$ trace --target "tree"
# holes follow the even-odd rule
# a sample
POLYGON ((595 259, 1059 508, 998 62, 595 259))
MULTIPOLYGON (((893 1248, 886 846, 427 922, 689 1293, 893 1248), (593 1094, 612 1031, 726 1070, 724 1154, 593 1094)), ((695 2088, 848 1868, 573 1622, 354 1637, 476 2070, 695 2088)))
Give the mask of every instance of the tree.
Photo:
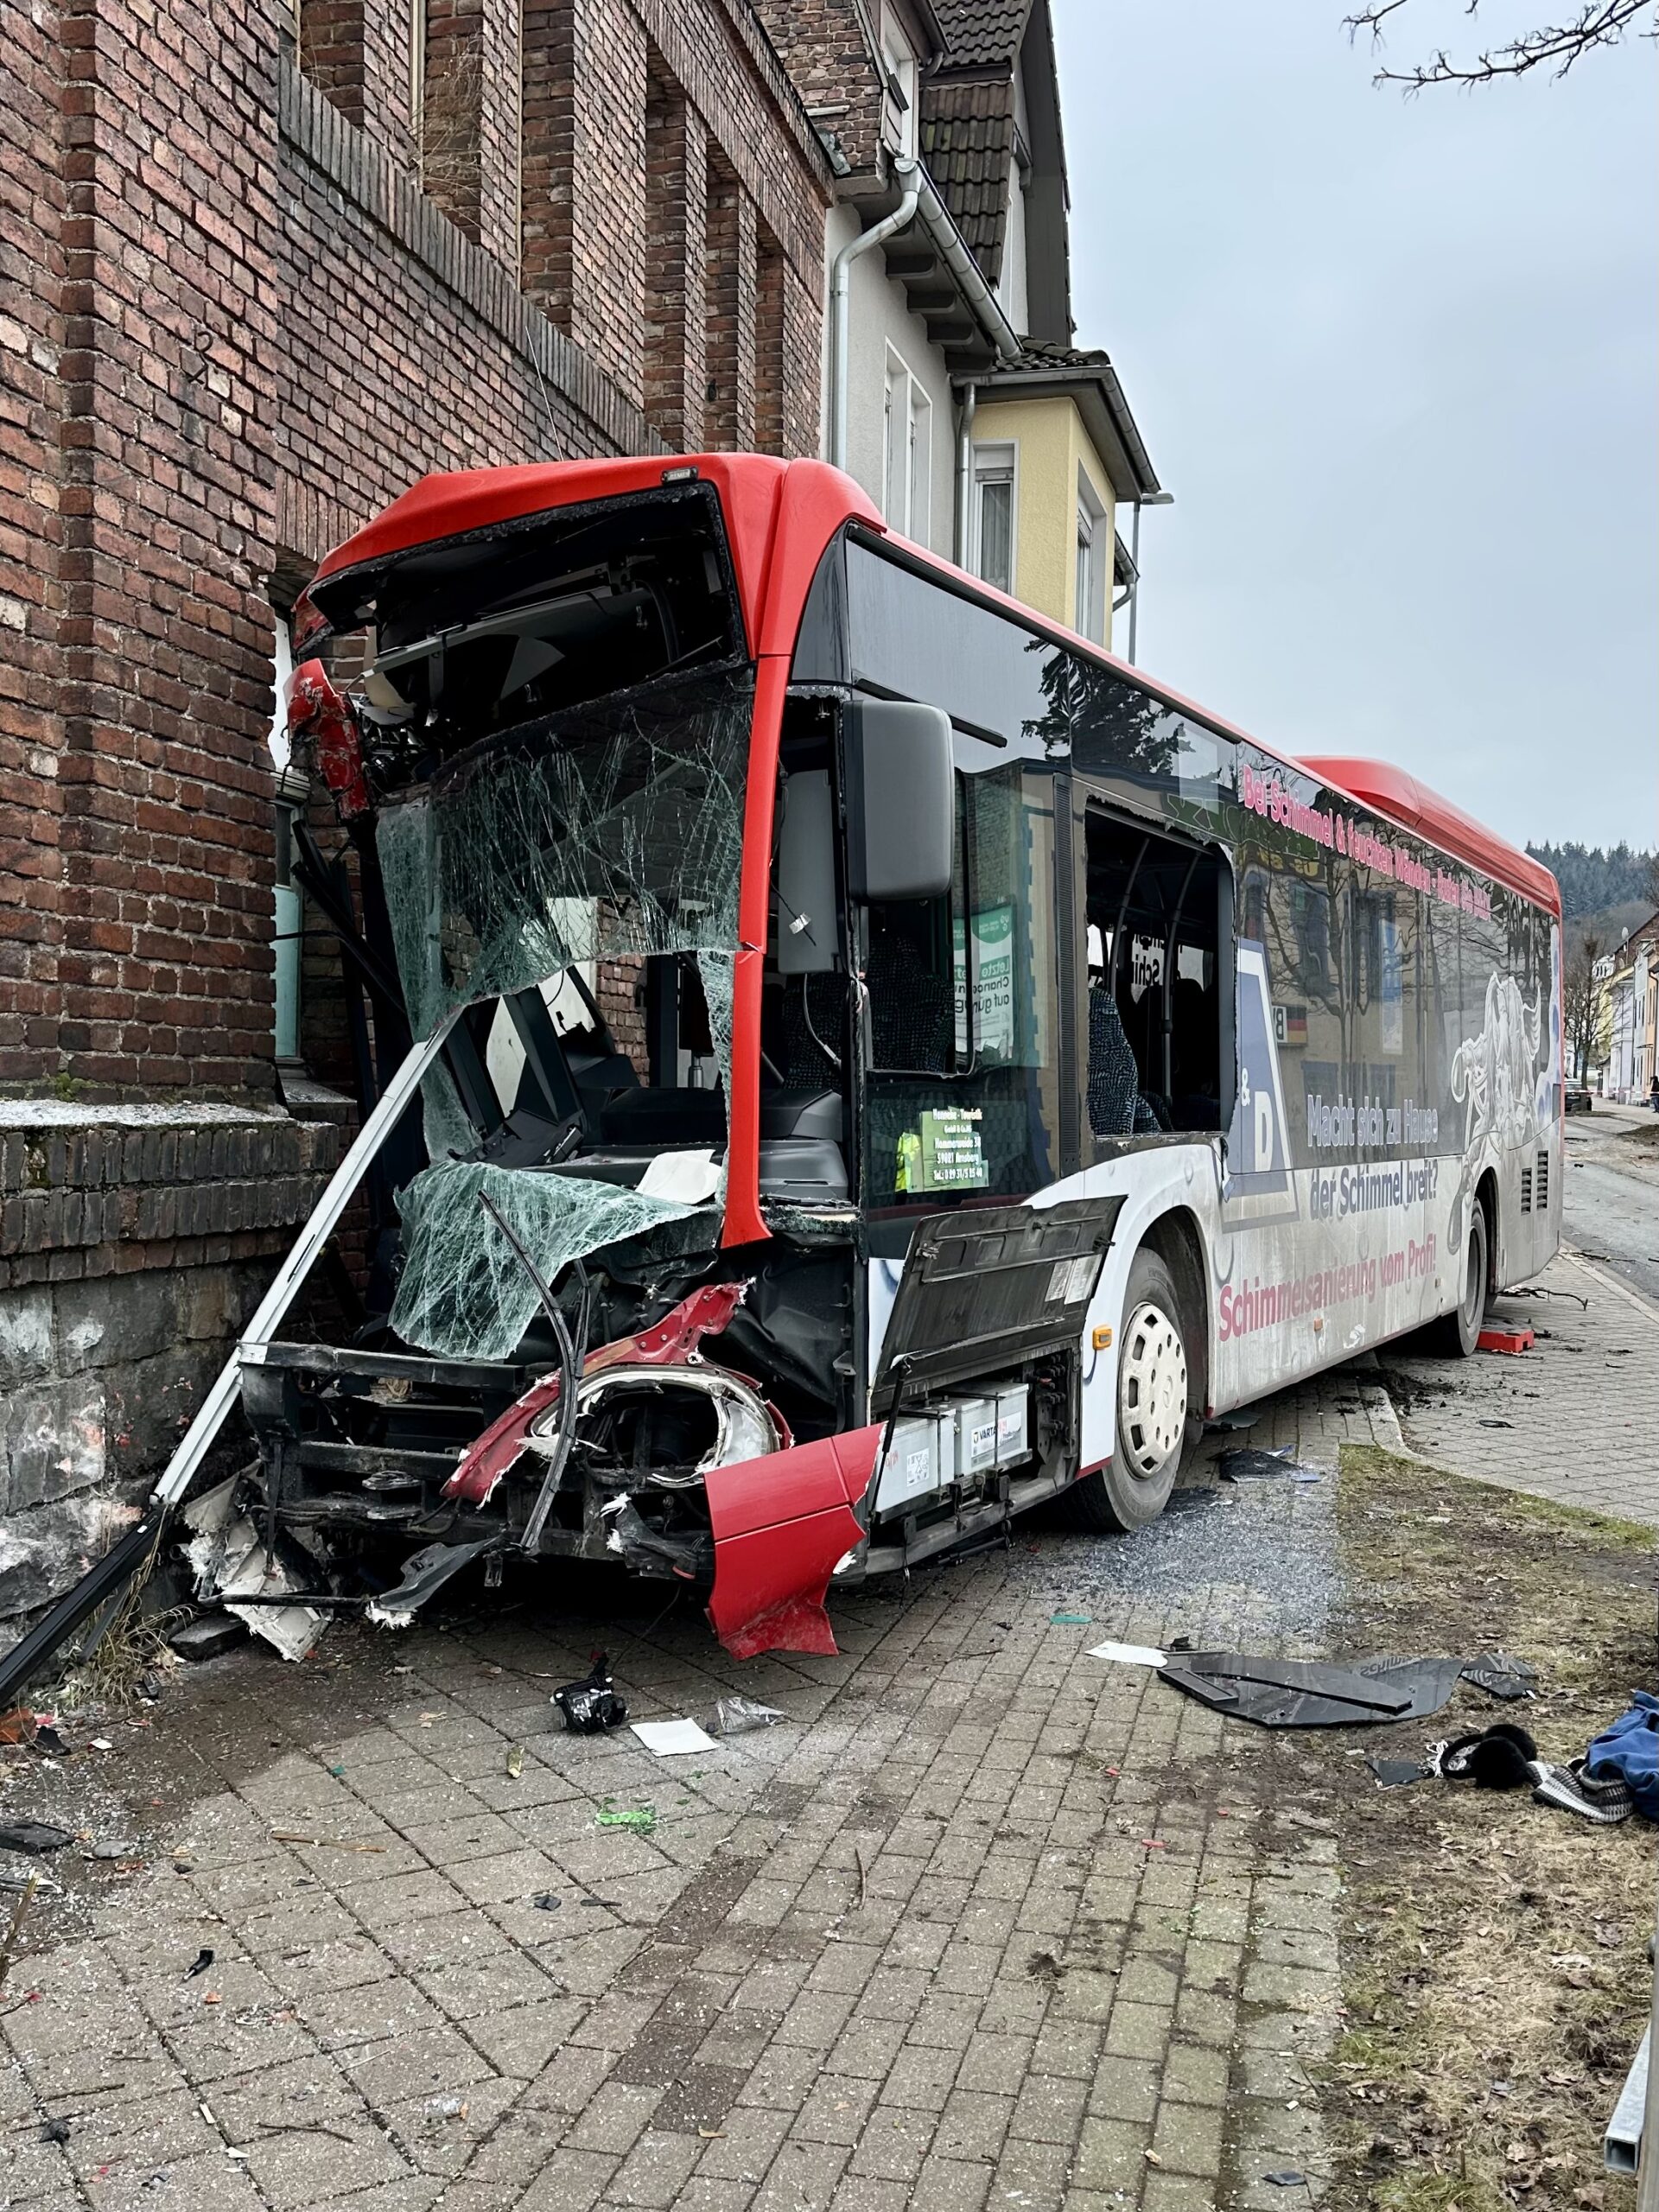
POLYGON ((1599 1057, 1599 1048, 1602 1012, 1601 994, 1594 971, 1604 950, 1599 936, 1588 931, 1569 954, 1565 979, 1565 1020, 1568 1076, 1582 1083, 1591 1061, 1599 1057))
MULTIPOLYGON (((1444 48, 1436 50, 1431 60, 1399 70, 1380 66, 1373 82, 1400 84, 1410 93, 1445 83, 1467 86, 1522 76, 1542 67, 1558 80, 1594 49, 1622 43, 1628 29, 1651 16, 1655 0, 1580 0, 1576 12, 1565 22, 1544 24, 1478 54, 1469 62, 1454 61, 1444 48)), ((1380 53, 1385 42, 1384 27, 1410 0, 1365 0, 1355 13, 1343 19, 1351 38, 1368 32, 1374 52, 1380 53)), ((1465 13, 1476 16, 1481 0, 1466 0, 1465 13)), ((1643 35, 1656 35, 1649 26, 1643 35)))

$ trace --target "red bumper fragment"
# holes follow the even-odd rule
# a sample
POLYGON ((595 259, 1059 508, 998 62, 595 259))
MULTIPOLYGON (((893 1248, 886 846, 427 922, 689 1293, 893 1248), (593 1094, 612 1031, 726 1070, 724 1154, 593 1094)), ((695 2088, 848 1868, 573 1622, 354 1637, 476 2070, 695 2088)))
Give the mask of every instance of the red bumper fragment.
POLYGON ((852 1508, 867 1492, 881 1433, 878 1424, 711 1471, 704 1478, 715 1552, 715 1581, 707 1612, 721 1643, 737 1659, 777 1649, 830 1656, 837 1650, 823 1602, 836 1564, 861 1541, 864 1532, 852 1508))

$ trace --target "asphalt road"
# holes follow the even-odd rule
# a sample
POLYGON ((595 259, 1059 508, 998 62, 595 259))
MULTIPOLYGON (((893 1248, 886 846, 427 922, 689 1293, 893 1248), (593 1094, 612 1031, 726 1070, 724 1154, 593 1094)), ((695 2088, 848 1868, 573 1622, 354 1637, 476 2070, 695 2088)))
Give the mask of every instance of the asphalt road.
POLYGON ((1592 1116, 1572 1116, 1567 1122, 1567 1182, 1564 1199, 1564 1242, 1574 1250, 1601 1261, 1613 1272, 1651 1298, 1659 1299, 1659 1116, 1634 1109, 1598 1104, 1592 1116))

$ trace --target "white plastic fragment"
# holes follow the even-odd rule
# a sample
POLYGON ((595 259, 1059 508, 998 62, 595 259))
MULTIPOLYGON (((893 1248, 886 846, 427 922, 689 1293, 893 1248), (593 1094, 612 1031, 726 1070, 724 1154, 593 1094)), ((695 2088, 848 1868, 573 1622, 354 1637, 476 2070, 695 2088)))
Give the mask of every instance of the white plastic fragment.
POLYGON ((1108 1642, 1089 1649, 1088 1656, 1115 1662, 1161 1668, 1166 1662, 1166 1655, 1160 1649, 1112 1642, 1108 1642))

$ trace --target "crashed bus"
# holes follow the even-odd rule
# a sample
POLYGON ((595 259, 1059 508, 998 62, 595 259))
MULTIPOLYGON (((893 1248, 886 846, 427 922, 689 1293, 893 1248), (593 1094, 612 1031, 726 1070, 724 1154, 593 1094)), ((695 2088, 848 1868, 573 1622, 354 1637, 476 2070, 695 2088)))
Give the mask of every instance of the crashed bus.
POLYGON ((830 1650, 832 1591, 982 1541, 1046 1500, 1082 1529, 1134 1530, 1160 1513, 1205 1421, 1405 1332, 1433 1327, 1452 1352, 1474 1348, 1488 1296, 1540 1269, 1556 1248, 1563 1177, 1560 897, 1548 873, 1398 771, 1352 759, 1287 760, 887 530, 853 483, 822 463, 713 454, 429 476, 326 558, 296 613, 293 728, 333 792, 357 854, 363 920, 334 916, 370 996, 383 1080, 359 1138, 161 1487, 177 1498, 238 1396, 259 1449, 243 1494, 289 1590, 373 1591, 376 1618, 403 1619, 462 1564, 519 1556, 599 1560, 696 1593, 729 1651, 830 1650), (335 1343, 283 1321, 362 1179, 395 1188, 396 1223, 369 1257, 366 1319, 335 1343))

